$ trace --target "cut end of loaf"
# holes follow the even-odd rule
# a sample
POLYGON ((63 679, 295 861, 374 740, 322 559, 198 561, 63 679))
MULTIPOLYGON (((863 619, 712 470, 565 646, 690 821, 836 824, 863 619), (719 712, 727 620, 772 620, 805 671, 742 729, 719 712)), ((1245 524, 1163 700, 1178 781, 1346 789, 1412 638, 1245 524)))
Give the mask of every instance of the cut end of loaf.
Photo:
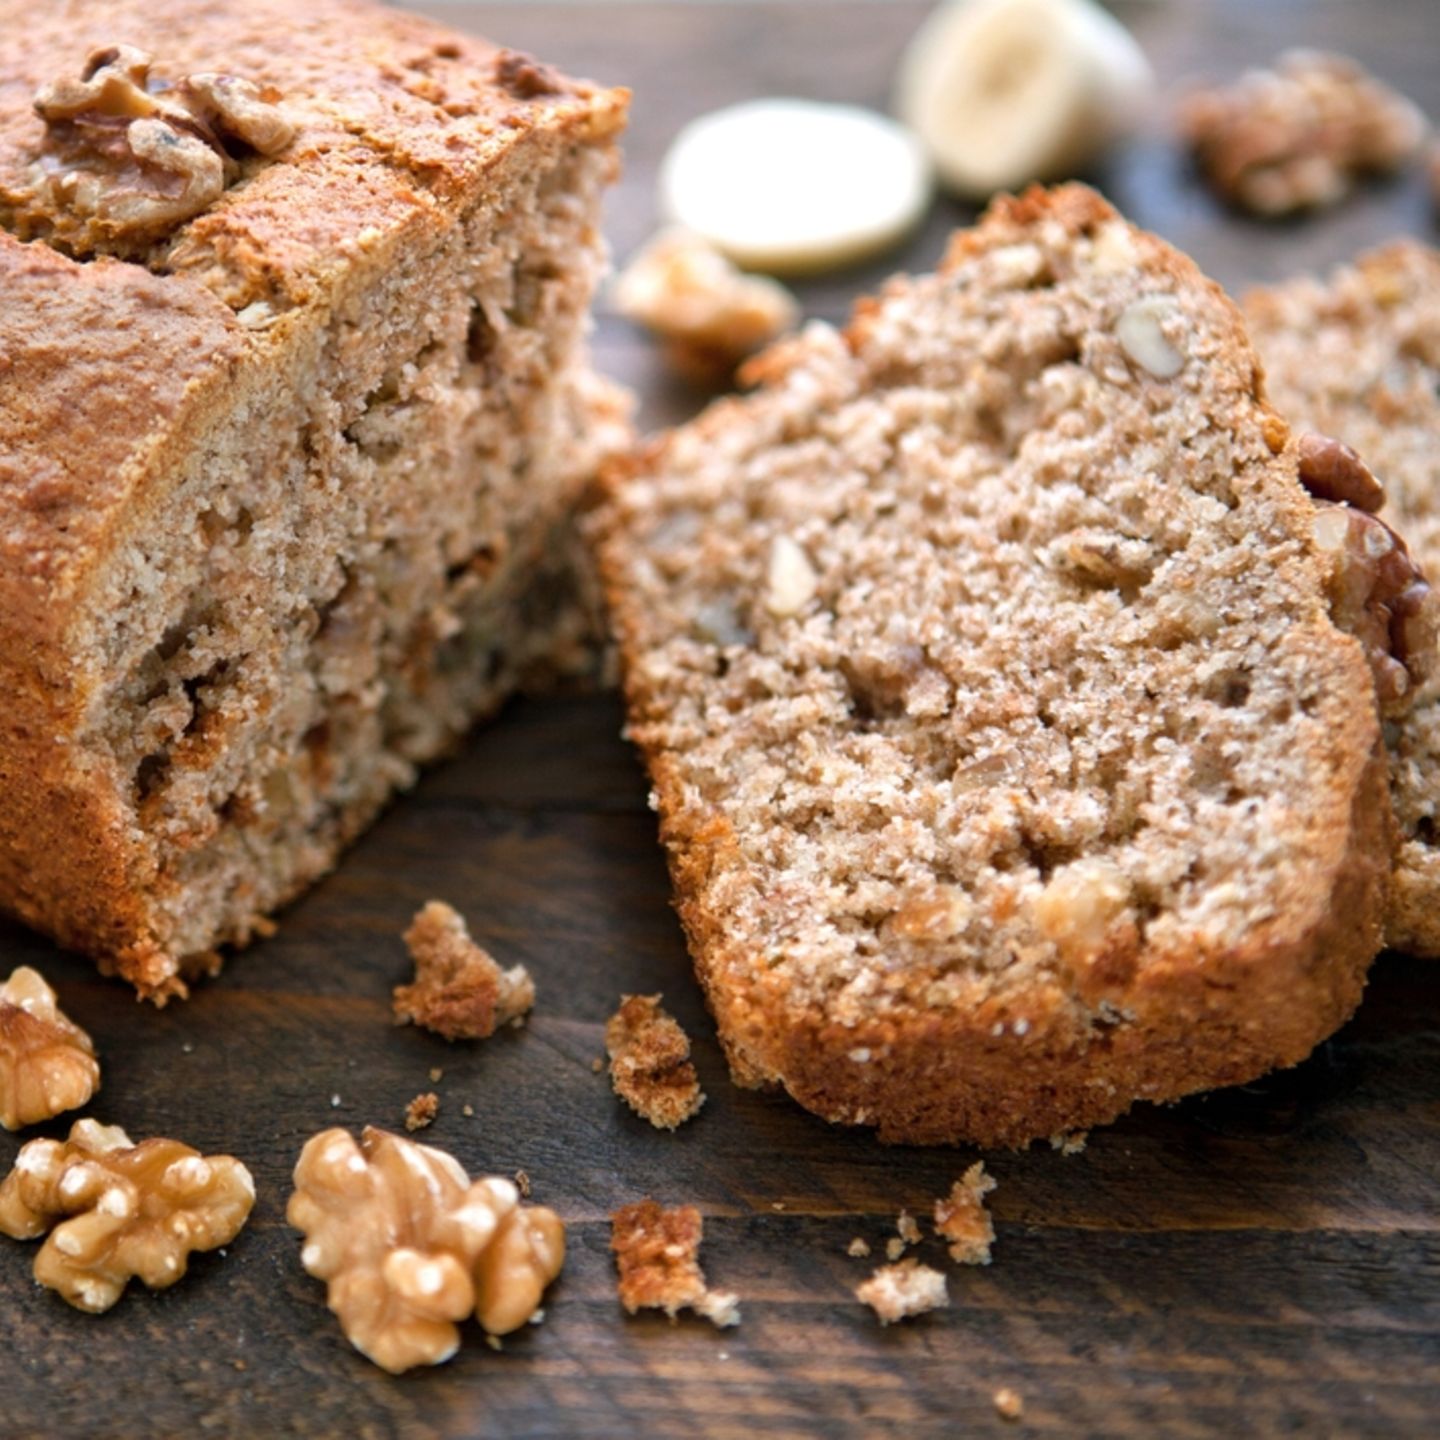
POLYGON ((1233 306, 1180 255, 1124 222, 1091 191, 1074 186, 999 201, 975 230, 958 235, 939 275, 894 281, 840 336, 820 326, 762 360, 757 395, 720 403, 614 480, 604 552, 635 737, 651 766, 684 922, 738 1077, 782 1085, 828 1118, 877 1125, 888 1138, 1016 1143, 1110 1119, 1138 1098, 1165 1099, 1297 1061, 1353 1009, 1377 936, 1387 818, 1373 689, 1358 646, 1330 624, 1293 447, 1259 393, 1258 367, 1233 306))

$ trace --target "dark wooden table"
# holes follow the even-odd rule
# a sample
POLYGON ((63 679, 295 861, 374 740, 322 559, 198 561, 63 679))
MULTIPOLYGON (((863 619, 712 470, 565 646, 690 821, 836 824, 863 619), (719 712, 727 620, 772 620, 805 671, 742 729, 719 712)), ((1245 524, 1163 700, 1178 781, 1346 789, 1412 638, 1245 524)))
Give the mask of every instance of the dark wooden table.
MULTIPOLYGON (((897 1149, 819 1124, 783 1099, 732 1089, 690 975, 636 761, 618 738, 618 703, 605 696, 522 701, 396 806, 325 884, 284 916, 280 936, 237 959, 188 1003, 156 1013, 27 932, 0 922, 0 968, 38 964, 99 1043, 106 1067, 99 1117, 244 1157, 260 1183, 254 1219, 226 1256, 200 1257, 188 1281, 162 1295, 134 1292, 103 1320, 82 1316, 30 1282, 31 1248, 0 1241, 0 1435, 688 1437, 993 1434, 1418 1436, 1440 1434, 1440 967, 1398 956, 1381 959, 1359 1017, 1298 1070, 1167 1109, 1144 1109, 1092 1138, 1084 1154, 994 1154, 995 1264, 951 1273, 951 1309, 885 1332, 849 1295, 868 1267, 844 1254, 852 1235, 881 1248, 901 1205, 921 1213, 973 1157, 969 1152, 897 1149), (332 1123, 396 1125, 435 1065, 444 1068, 434 1139, 475 1171, 523 1169, 569 1224, 571 1255, 543 1323, 492 1354, 475 1331, 452 1365, 395 1381, 349 1349, 282 1218, 292 1164, 305 1137, 332 1123), (389 1025, 388 990, 408 972, 398 935, 417 905, 434 895, 462 906, 486 944, 536 975, 541 999, 528 1029, 467 1048, 389 1025), (614 1297, 607 1212, 645 1193, 703 1207, 709 1277, 744 1297, 740 1329, 622 1316, 614 1297), (669 1137, 622 1110, 593 1069, 604 1020, 625 990, 660 991, 692 1033, 710 1101, 697 1121, 669 1137), (1024 1422, 1007 1428, 992 1409, 991 1393, 1008 1384, 1025 1397, 1024 1422)), ((761 5, 424 7, 637 91, 628 174, 611 208, 615 246, 624 255, 652 226, 651 176, 668 137, 687 115, 748 94, 789 92, 884 103, 895 56, 923 6, 800 2, 761 5)), ((1329 262, 1401 230, 1427 234, 1431 221, 1418 179, 1368 191, 1334 215, 1271 228, 1228 219, 1190 179, 1166 136, 1163 115, 1095 177, 1130 214, 1181 244, 1232 287, 1329 262)), ((1125 6, 1170 87, 1184 73, 1230 70, 1299 40, 1350 49, 1440 116, 1440 15, 1434 3, 1216 3, 1125 6)), ((602 314, 597 347, 607 369, 639 387, 650 422, 683 416, 697 399, 664 378, 645 343, 602 314)), ((944 203, 904 254, 806 288, 807 305, 831 317, 889 267, 928 265, 964 211, 944 203)), ((19 1140, 0 1134, 0 1167, 8 1170, 19 1140)))

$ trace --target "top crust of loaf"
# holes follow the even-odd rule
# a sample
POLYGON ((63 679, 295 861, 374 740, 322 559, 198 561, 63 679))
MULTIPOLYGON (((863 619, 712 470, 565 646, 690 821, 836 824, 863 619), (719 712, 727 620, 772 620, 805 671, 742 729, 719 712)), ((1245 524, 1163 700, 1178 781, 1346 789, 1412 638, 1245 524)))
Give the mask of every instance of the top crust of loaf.
POLYGON ((827 1119, 878 1125, 884 1139, 1015 1144, 1114 1118, 1138 1098, 1165 1099, 1297 1062, 1353 1010, 1378 942, 1390 824, 1372 686, 1359 646, 1330 623, 1293 441, 1260 397, 1258 366, 1235 308, 1184 256, 1124 223, 1093 191, 1073 186, 996 202, 975 230, 958 235, 938 276, 895 280, 838 336, 819 326, 761 358, 757 395, 723 401, 610 476, 602 546, 634 737, 649 763, 683 920, 737 1079, 780 1084, 827 1119))
MULTIPOLYGON (((1440 574, 1440 252, 1406 239, 1367 253, 1322 281, 1306 277, 1244 298, 1247 323, 1266 368, 1267 391, 1293 425, 1337 436, 1361 452, 1388 490, 1383 519, 1402 533, 1422 570, 1440 574)), ((1411 713, 1386 727, 1397 841, 1385 939, 1391 947, 1440 956, 1440 677, 1434 677, 1417 693, 1411 713)))

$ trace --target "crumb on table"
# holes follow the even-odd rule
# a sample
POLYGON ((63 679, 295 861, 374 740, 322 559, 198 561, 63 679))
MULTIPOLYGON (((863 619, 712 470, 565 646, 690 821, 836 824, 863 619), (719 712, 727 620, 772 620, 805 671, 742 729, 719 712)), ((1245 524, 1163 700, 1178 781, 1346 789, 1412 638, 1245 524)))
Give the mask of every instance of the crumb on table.
POLYGON ((730 1293, 709 1290, 697 1257, 703 1236, 703 1219, 694 1206, 681 1206, 666 1210, 649 1198, 625 1206, 613 1213, 611 1247, 617 1261, 619 1298, 627 1312, 633 1314, 643 1308, 660 1308, 673 1320, 681 1309, 689 1308, 722 1328, 740 1323, 738 1298, 730 1293))
POLYGON ((856 1297, 874 1311, 883 1326, 949 1306, 946 1276, 912 1257, 896 1263, 880 1267, 855 1290, 856 1297))
POLYGON ((626 995, 620 1008, 607 1024, 605 1039, 611 1063, 611 1081, 616 1094, 656 1128, 672 1130, 695 1115, 706 1100, 690 1057, 690 1041, 678 1023, 660 1007, 661 996, 626 995))
POLYGON ((993 1222, 984 1204, 984 1197, 995 1189, 996 1181, 985 1171, 983 1162, 976 1161, 954 1184, 948 1197, 936 1201, 934 1214, 936 1233, 950 1242, 949 1253, 956 1262, 966 1264, 989 1264, 995 1235, 993 1222))
POLYGON ((432 1091, 415 1096, 406 1107, 405 1116, 405 1124, 406 1130, 413 1133, 432 1124, 438 1112, 439 1106, 439 1097, 432 1091))

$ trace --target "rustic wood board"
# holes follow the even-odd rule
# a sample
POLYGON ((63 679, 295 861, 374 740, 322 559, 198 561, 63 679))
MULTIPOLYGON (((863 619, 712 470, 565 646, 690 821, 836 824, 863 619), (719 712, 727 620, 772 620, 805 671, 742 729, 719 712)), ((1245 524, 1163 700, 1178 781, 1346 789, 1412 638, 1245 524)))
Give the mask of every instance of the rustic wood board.
MULTIPOLYGON (((999 1238, 993 1266, 953 1274, 950 1310, 885 1332, 848 1295, 867 1267, 843 1252, 854 1234, 881 1248, 901 1205, 921 1213, 973 1157, 969 1152, 899 1149, 823 1126, 782 1099, 731 1088, 686 962, 637 762, 618 738, 618 702, 604 696, 523 701, 391 811, 330 879, 284 916, 280 936, 237 959, 188 1003, 155 1013, 32 934, 0 921, 0 968, 38 964, 100 1044, 106 1067, 99 1117, 244 1157, 260 1183, 254 1220, 226 1256, 202 1257, 174 1291, 132 1294, 105 1319, 85 1318, 29 1282, 29 1249, 0 1243, 0 1436, 267 1435, 611 1437, 945 1435, 967 1432, 1084 1435, 1434 1435, 1440 1427, 1440 969, 1400 956, 1381 960, 1359 1017, 1301 1068, 1247 1087, 1131 1115, 1067 1158, 1047 1149, 989 1157, 999 1238), (430 1135, 474 1171, 523 1169, 570 1224, 571 1256, 543 1323, 492 1354, 475 1334, 449 1367, 394 1381, 357 1357, 328 1315, 283 1218, 290 1171, 304 1137, 331 1123, 394 1125, 438 1065, 443 1109, 430 1135), (416 906, 433 895, 457 902, 498 955, 530 966, 542 995, 531 1026, 468 1049, 389 1025, 388 990, 407 973, 398 935, 416 906), (644 1193, 703 1207, 710 1278, 744 1297, 740 1329, 622 1317, 614 1298, 606 1214, 644 1193), (617 995, 659 989, 693 1034, 710 1101, 698 1121, 670 1137, 623 1112, 590 1066, 617 995), (1024 1422, 1007 1428, 990 1404, 1002 1384, 1024 1395, 1024 1422)), ((653 169, 670 133, 689 114, 747 94, 789 92, 884 103, 894 58, 924 7, 867 3, 599 7, 435 4, 421 7, 637 91, 628 171, 612 210, 612 234, 622 255, 650 229, 653 169)), ((1331 217, 1273 228, 1229 219, 1195 186, 1158 123, 1095 178, 1135 217, 1180 243, 1232 287, 1329 262, 1397 232, 1428 233, 1429 209, 1419 180, 1369 191, 1331 217)), ((1434 3, 1217 3, 1125 6, 1169 84, 1188 72, 1230 70, 1299 40, 1350 49, 1440 115, 1434 3)), ((652 423, 685 415, 697 399, 665 379, 645 344, 602 314, 596 345, 606 369, 637 386, 652 423)), ((964 210, 944 203, 905 253, 806 288, 807 305, 831 317, 888 268, 929 264, 964 210)), ((0 1166, 7 1171, 19 1141, 0 1133, 0 1166)))

